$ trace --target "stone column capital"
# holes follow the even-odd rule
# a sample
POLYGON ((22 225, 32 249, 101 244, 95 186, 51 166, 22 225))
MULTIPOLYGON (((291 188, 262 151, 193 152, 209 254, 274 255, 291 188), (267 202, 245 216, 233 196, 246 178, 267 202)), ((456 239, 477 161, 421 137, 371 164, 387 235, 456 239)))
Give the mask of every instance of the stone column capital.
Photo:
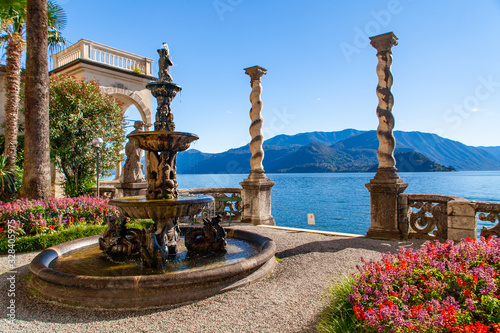
POLYGON ((398 38, 393 32, 390 32, 368 38, 371 40, 370 44, 379 52, 390 52, 392 48, 392 46, 396 46, 398 44, 397 42, 398 38))
POLYGON ((251 67, 243 69, 245 70, 245 74, 249 75, 251 78, 251 82, 256 81, 254 80, 261 81, 261 77, 267 73, 267 69, 264 68, 259 66, 253 66, 251 67))

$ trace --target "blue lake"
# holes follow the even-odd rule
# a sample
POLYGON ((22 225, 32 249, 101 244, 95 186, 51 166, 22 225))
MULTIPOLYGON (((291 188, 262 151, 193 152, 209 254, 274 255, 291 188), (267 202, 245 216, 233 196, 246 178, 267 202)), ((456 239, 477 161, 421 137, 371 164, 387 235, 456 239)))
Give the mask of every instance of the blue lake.
MULTIPOLYGON (((374 177, 372 173, 324 173, 320 174, 266 174, 269 178, 277 183, 272 189, 272 213, 278 226, 301 228, 359 234, 365 234, 370 224, 370 204, 369 193, 364 185, 374 177), (307 213, 315 213, 315 225, 307 225, 307 213)), ((500 171, 484 171, 482 172, 443 172, 421 173, 400 173, 401 178, 409 184, 406 193, 418 193, 452 195, 462 197, 470 200, 491 201, 500 202, 500 171)), ((178 173, 177 178, 180 188, 225 187, 240 187, 239 183, 248 175, 235 174, 191 175, 178 173)), ((492 226, 492 224, 478 224, 478 230, 484 225, 492 226)))

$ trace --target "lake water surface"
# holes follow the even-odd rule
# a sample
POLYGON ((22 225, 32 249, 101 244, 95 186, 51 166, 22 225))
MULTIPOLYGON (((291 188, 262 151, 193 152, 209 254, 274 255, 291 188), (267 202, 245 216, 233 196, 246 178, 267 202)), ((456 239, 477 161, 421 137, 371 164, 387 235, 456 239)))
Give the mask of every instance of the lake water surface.
MULTIPOLYGON (((365 186, 373 177, 373 173, 323 173, 319 174, 266 174, 269 178, 277 183, 272 189, 272 213, 278 226, 301 228, 359 234, 365 234, 370 226, 370 202, 369 193, 365 186), (307 225, 307 213, 315 213, 315 225, 307 225)), ((500 171, 484 171, 482 172, 441 172, 419 173, 400 173, 400 177, 410 185, 404 193, 418 193, 452 195, 474 200, 500 202, 500 171)), ((236 174, 194 175, 178 174, 177 178, 180 188, 225 187, 240 187, 239 183, 249 175, 236 174)), ((479 222, 478 230, 484 225, 493 226, 479 222)))

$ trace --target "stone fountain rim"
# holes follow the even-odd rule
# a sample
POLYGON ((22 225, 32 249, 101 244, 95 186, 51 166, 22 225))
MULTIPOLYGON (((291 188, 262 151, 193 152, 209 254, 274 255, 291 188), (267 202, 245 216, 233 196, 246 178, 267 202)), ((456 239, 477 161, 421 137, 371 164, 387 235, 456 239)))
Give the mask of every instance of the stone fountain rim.
POLYGON ((150 81, 150 82, 146 84, 146 89, 148 86, 163 85, 167 85, 175 87, 180 89, 181 91, 182 89, 183 88, 179 85, 175 83, 166 81, 162 81, 156 80, 158 81, 150 81))
POLYGON ((185 197, 185 199, 148 199, 144 196, 134 196, 119 198, 110 199, 109 204, 114 206, 119 207, 126 204, 128 205, 133 204, 138 208, 145 205, 149 207, 166 206, 176 206, 180 205, 193 204, 210 203, 214 201, 214 197, 206 195, 186 196, 185 194, 181 194, 180 197, 185 197))
MULTIPOLYGON (((225 228, 229 238, 234 238, 246 240, 261 246, 261 251, 256 255, 247 259, 231 264, 204 270, 185 272, 179 271, 166 274, 137 276, 130 276, 108 277, 78 275, 56 271, 48 266, 52 261, 65 254, 97 243, 100 235, 92 236, 68 242, 51 247, 38 254, 30 264, 29 268, 35 276, 44 281, 62 287, 75 287, 93 289, 111 288, 116 289, 146 288, 159 287, 164 288, 169 286, 177 287, 220 280, 256 270, 274 258, 276 246, 272 239, 244 230, 229 228, 225 228)), ((181 229, 188 229, 197 227, 184 227, 181 229)))

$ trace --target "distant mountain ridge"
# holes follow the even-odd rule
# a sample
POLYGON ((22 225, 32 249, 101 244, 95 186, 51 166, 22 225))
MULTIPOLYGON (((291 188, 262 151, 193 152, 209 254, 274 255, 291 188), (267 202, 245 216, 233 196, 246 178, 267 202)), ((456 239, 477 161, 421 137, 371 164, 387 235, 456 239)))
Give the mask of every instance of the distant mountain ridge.
MULTIPOLYGON (((363 131, 352 129, 347 129, 342 131, 330 132, 315 132, 301 133, 294 135, 279 135, 264 141, 265 158, 263 164, 267 173, 285 172, 355 172, 372 171, 377 164, 376 152, 378 148, 378 142, 375 131, 363 131)), ((397 168, 401 171, 449 171, 454 169, 459 170, 500 170, 500 151, 500 147, 473 147, 429 133, 395 131, 397 168)), ((177 172, 182 173, 249 173, 249 162, 251 154, 247 145, 242 147, 231 149, 225 152, 216 154, 209 154, 194 150, 179 153, 177 161, 177 172)))
POLYGON ((353 129, 344 129, 346 130, 331 132, 313 132, 301 133, 294 135, 287 135, 283 134, 275 136, 269 139, 265 140, 264 144, 270 146, 278 146, 284 148, 291 148, 303 146, 313 142, 317 143, 321 143, 328 146, 345 139, 366 132, 362 131, 353 129))
POLYGON ((480 146, 476 148, 479 148, 487 152, 492 155, 499 160, 500 160, 500 146, 490 146, 486 147, 484 146, 480 146))

